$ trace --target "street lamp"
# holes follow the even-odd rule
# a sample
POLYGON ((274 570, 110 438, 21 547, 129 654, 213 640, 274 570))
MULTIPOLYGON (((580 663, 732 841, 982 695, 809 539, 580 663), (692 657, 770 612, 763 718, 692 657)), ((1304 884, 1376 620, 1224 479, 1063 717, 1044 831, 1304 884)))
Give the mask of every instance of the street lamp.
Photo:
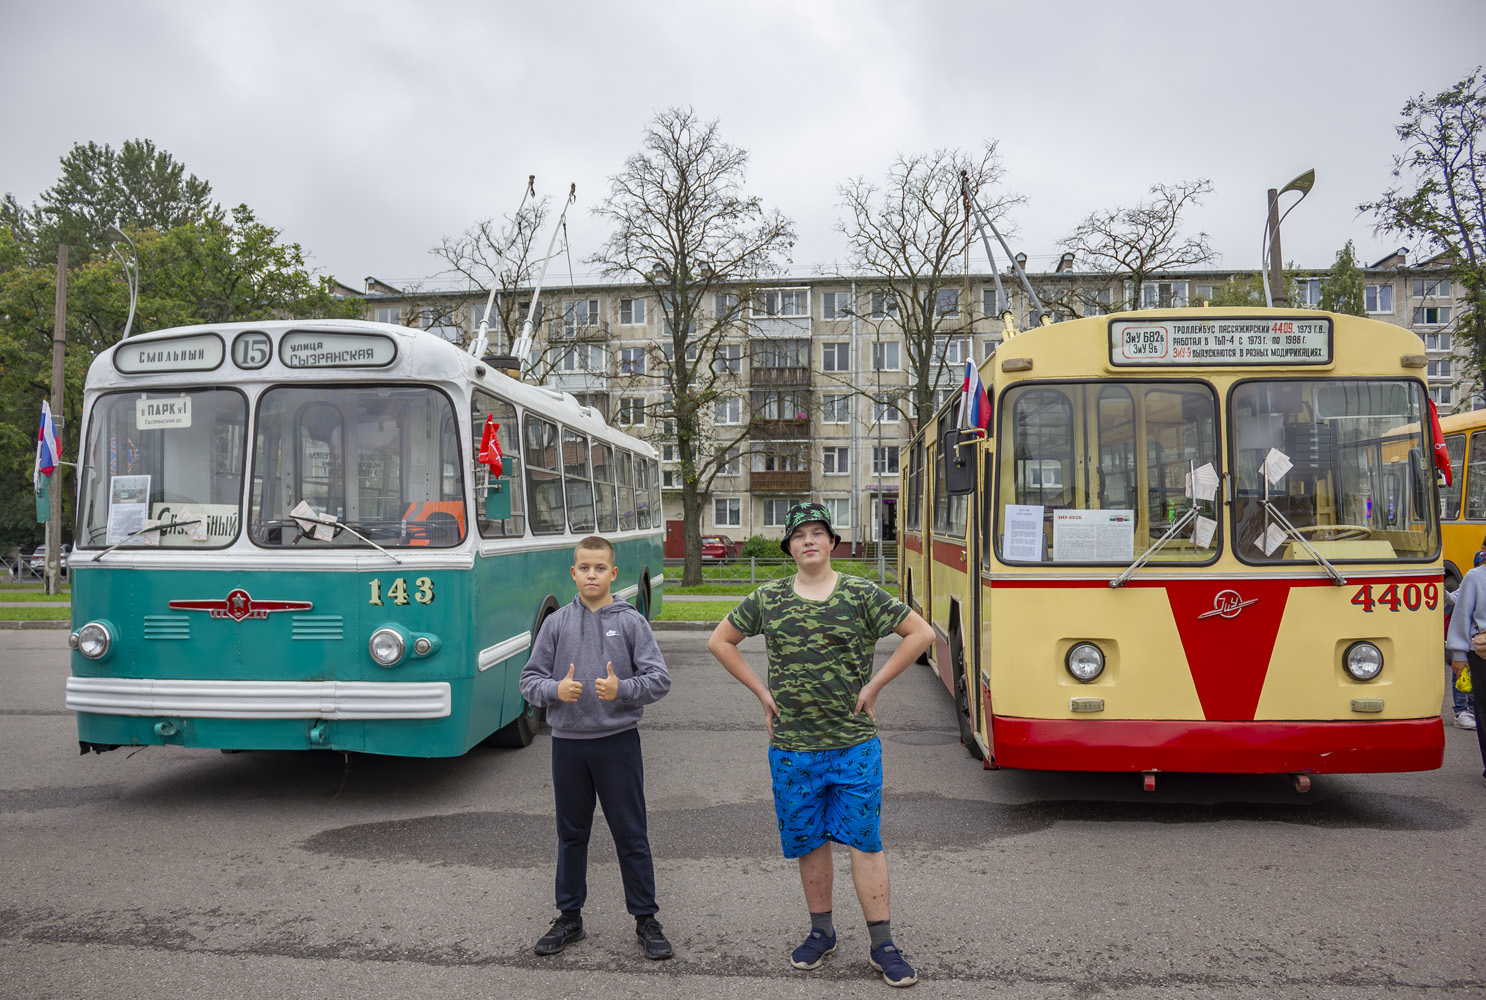
POLYGON ((1295 177, 1279 190, 1268 189, 1268 214, 1261 253, 1261 274, 1267 306, 1288 305, 1283 276, 1283 267, 1280 238, 1280 226, 1284 218, 1300 203, 1313 187, 1315 180, 1315 170, 1310 169, 1295 177), (1299 192, 1300 196, 1281 216, 1278 210, 1279 196, 1292 191, 1299 192))

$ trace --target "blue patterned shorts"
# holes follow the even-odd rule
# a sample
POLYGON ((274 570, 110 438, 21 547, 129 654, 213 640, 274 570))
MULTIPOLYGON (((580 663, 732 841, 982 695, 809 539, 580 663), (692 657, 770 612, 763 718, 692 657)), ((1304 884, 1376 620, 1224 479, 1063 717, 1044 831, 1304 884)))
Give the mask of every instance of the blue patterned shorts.
POLYGON ((881 743, 875 738, 855 746, 838 750, 792 751, 769 748, 769 759, 775 805, 783 853, 786 858, 800 858, 831 840, 871 854, 883 850, 880 832, 882 777, 881 743))

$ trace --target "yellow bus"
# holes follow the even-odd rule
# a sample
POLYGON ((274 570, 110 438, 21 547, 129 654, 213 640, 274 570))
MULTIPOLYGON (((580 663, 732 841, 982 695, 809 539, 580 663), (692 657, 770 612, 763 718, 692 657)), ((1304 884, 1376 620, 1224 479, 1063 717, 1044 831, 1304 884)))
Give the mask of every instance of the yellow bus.
POLYGON ((1143 772, 1149 789, 1157 771, 1291 773, 1302 790, 1311 774, 1435 769, 1442 762, 1442 553, 1422 343, 1393 324, 1318 311, 1208 308, 1122 313, 1049 325, 1008 338, 980 369, 993 409, 989 434, 958 427, 958 400, 947 404, 910 445, 900 561, 903 594, 937 629, 931 663, 957 703, 962 743, 988 767, 1143 772))
POLYGON ((1445 586, 1451 590, 1457 589, 1462 576, 1473 567, 1475 553, 1482 549, 1486 536, 1486 410, 1474 410, 1440 418, 1452 472, 1450 484, 1440 490, 1440 515, 1444 554, 1445 586))

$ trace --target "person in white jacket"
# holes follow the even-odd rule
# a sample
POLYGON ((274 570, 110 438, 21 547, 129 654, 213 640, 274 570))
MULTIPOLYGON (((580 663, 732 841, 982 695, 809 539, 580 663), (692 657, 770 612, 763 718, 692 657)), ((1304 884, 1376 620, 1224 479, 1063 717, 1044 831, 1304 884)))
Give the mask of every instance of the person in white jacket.
MULTIPOLYGON (((1453 671, 1456 678, 1469 666, 1473 686, 1486 678, 1486 661, 1473 649, 1473 641, 1478 634, 1486 631, 1486 564, 1479 564, 1466 574, 1458 590, 1446 640, 1446 647, 1451 657, 1453 671)), ((1478 721, 1476 733, 1483 763, 1483 777, 1486 777, 1486 729, 1478 721)), ((1481 639, 1486 645, 1486 635, 1481 639)))

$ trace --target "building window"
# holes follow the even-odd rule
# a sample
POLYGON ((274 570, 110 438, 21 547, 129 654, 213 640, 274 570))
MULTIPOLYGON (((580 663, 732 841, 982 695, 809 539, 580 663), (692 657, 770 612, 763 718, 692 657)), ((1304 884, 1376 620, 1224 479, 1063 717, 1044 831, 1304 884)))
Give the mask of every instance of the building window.
POLYGON ((751 394, 751 404, 752 416, 757 419, 772 420, 798 420, 803 421, 809 419, 810 403, 810 395, 808 391, 782 391, 778 392, 756 391, 751 394))
POLYGON ((739 374, 741 370, 742 344, 727 344, 714 348, 713 372, 721 374, 726 373, 739 374))
POLYGON ((781 340, 761 339, 755 342, 752 354, 752 365, 757 368, 808 368, 810 363, 810 341, 802 339, 781 340))
POLYGON ((741 423, 741 397, 728 397, 716 400, 714 422, 719 425, 737 425, 741 423))
POLYGON ((1393 284, 1370 284, 1365 287, 1365 308, 1368 313, 1393 313, 1393 284))
POLYGON ((822 370, 829 372, 850 372, 850 342, 827 342, 822 344, 822 370))
POLYGON ((719 465, 718 477, 736 477, 741 475, 741 453, 739 447, 732 447, 725 452, 719 465))
POLYGON ((741 526, 741 498, 722 498, 714 498, 714 527, 736 527, 741 526))
POLYGON ((943 389, 939 389, 934 391, 932 398, 932 412, 938 413, 950 399, 951 395, 959 396, 960 390, 943 389))
POLYGON ((1451 377, 1452 362, 1448 359, 1433 361, 1428 362, 1428 376, 1432 378, 1447 378, 1451 377))
POLYGON ((896 318, 898 311, 898 303, 896 297, 890 294, 882 292, 873 292, 870 297, 871 307, 870 316, 875 319, 890 318, 896 318))
POLYGON ((607 354, 605 345, 594 343, 583 343, 565 347, 559 347, 556 352, 557 358, 555 366, 558 370, 565 372, 603 372, 607 366, 607 354))
POLYGON ((764 450, 753 452, 753 472, 802 472, 808 470, 808 455, 807 446, 803 444, 777 442, 766 446, 764 450))
POLYGON ((1294 305, 1309 308, 1317 308, 1320 301, 1320 287, 1323 279, 1317 277, 1301 278, 1296 281, 1297 299, 1294 305))
POLYGON ((1428 333, 1423 336, 1428 351, 1451 351, 1453 342, 1451 333, 1428 333))
POLYGON ((933 360, 938 366, 958 365, 964 360, 964 340, 963 336, 938 336, 934 337, 933 360))
POLYGON ((938 316, 956 315, 959 311, 960 290, 953 288, 941 288, 935 291, 934 314, 938 316))
POLYGON ((802 500, 798 498, 770 498, 763 500, 763 525, 769 527, 780 527, 784 526, 786 514, 789 508, 802 500))
POLYGON ((873 446, 872 473, 879 476, 899 474, 899 446, 893 445, 891 446, 873 446))
POLYGON ((872 345, 872 369, 876 371, 894 371, 899 370, 899 344, 895 341, 874 341, 872 345))
POLYGON ((1429 306, 1427 307, 1415 307, 1413 315, 1413 325, 1443 325, 1450 322, 1451 314, 1451 306, 1429 306))
POLYGON ((646 318, 646 303, 644 299, 620 298, 619 303, 619 324, 624 325, 644 325, 646 318))
POLYGON ((824 502, 830 515, 832 527, 837 529, 851 527, 851 505, 850 498, 844 497, 838 498, 825 498, 824 502))
POLYGON ((1452 387, 1448 386, 1429 387, 1429 397, 1440 407, 1450 406, 1452 402, 1452 387))
POLYGON ((803 288, 771 290, 761 292, 755 301, 754 310, 756 314, 771 316, 808 316, 808 290, 803 288))
POLYGON ((671 463, 678 461, 678 446, 673 442, 663 442, 661 446, 661 458, 662 462, 671 463))
POLYGON ((642 426, 645 422, 645 401, 643 397, 620 397, 616 410, 616 424, 623 426, 642 426))
POLYGON ((625 348, 619 351, 619 361, 618 368, 620 376, 644 375, 646 370, 646 349, 641 347, 625 348))
POLYGON ((850 303, 850 295, 846 292, 824 292, 822 298, 822 319, 837 319, 849 316, 851 312, 850 303))
POLYGON ((728 293, 715 293, 713 299, 713 313, 715 319, 725 319, 736 318, 739 310, 739 298, 736 294, 728 293))
POLYGON ((1451 279, 1429 280, 1417 280, 1413 281, 1413 297, 1418 298, 1447 298, 1451 296, 1452 290, 1452 283, 1451 279))
POLYGON ((899 422, 900 413, 895 403, 890 401, 873 401, 873 423, 895 424, 899 422))
POLYGON ((1187 282, 1155 282, 1142 283, 1139 309, 1160 308, 1184 308, 1187 304, 1187 282))
POLYGON ((822 398, 822 422, 828 424, 842 424, 849 423, 851 407, 850 406, 851 398, 850 394, 825 394, 822 398))
POLYGON ((823 473, 827 475, 844 475, 850 473, 850 455, 849 448, 843 447, 825 447, 823 451, 823 473))
POLYGON ((681 484, 680 481, 680 470, 673 468, 662 468, 662 487, 668 489, 679 489, 681 484))
POLYGON ((376 322, 397 325, 401 323, 401 308, 379 308, 375 310, 376 322))
POLYGON ((571 335, 580 327, 586 328, 598 325, 599 309, 599 299, 583 299, 579 300, 563 300, 563 329, 564 333, 571 335))

